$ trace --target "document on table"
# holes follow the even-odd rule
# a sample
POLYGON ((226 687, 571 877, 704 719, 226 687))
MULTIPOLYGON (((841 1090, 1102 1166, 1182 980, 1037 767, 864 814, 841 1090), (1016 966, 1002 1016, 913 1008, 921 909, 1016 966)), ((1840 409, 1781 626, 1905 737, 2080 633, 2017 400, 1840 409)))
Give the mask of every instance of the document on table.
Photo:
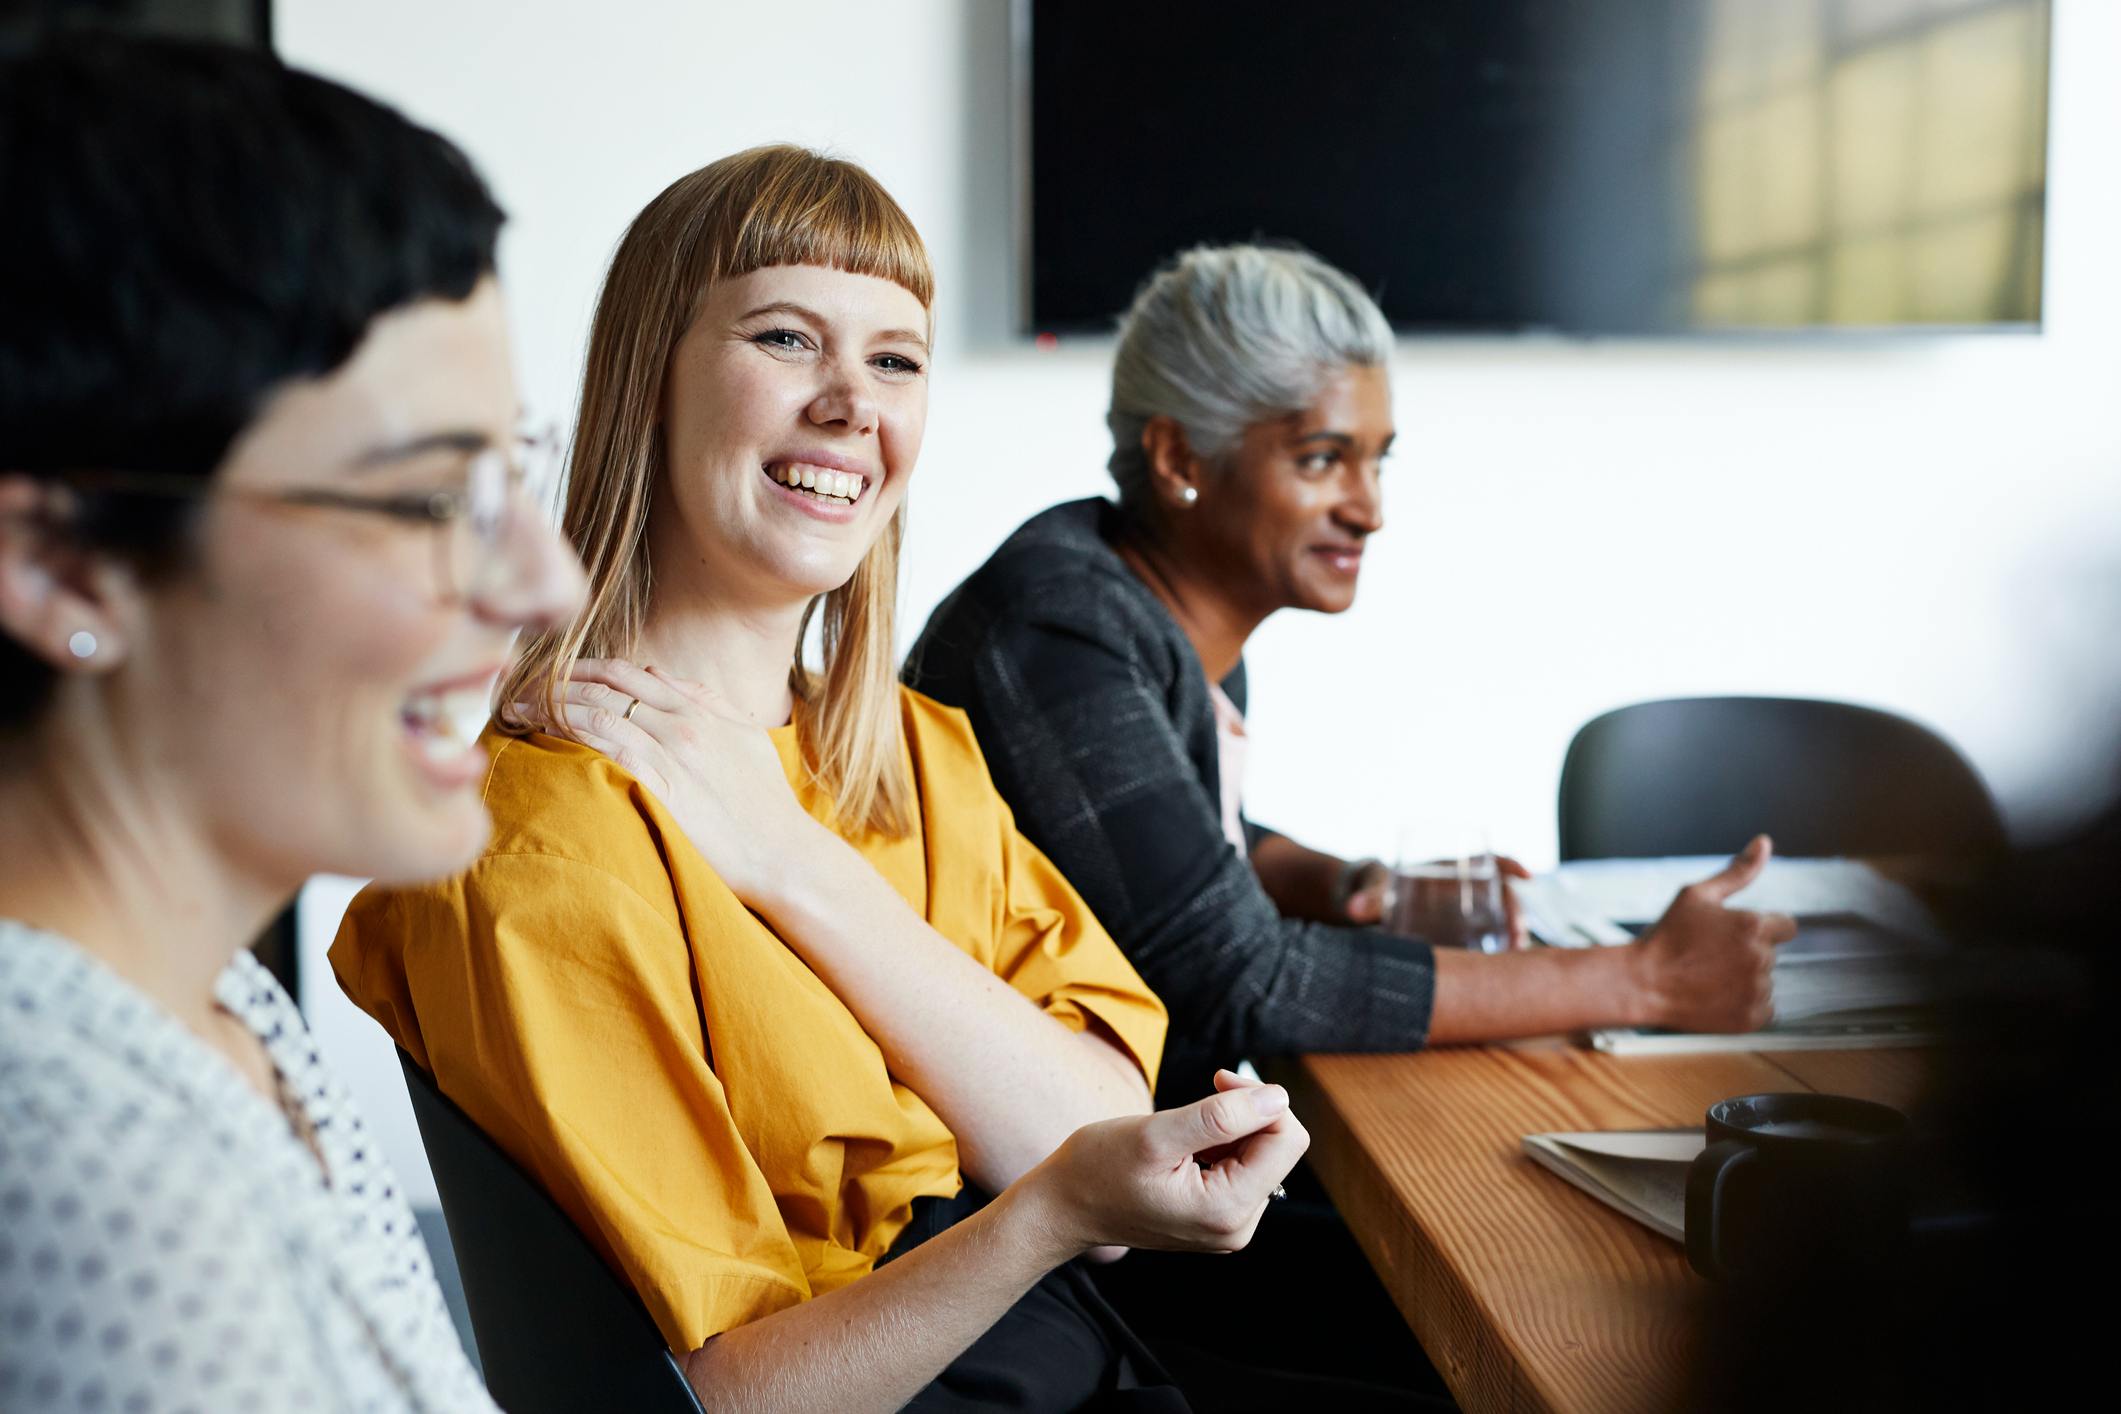
POLYGON ((1578 1188, 1674 1241, 1684 1242, 1686 1184, 1690 1164, 1705 1146, 1704 1130, 1696 1129, 1533 1134, 1522 1139, 1524 1150, 1532 1159, 1578 1188))
MULTIPOLYGON (((1733 1035, 1675 1033, 1648 1028, 1614 1028, 1590 1033, 1593 1046, 1616 1054, 1717 1050, 1850 1048, 1923 1044, 1935 1039, 1934 1007, 1941 995, 1938 961, 1946 946, 1931 917, 1911 891, 1856 860, 1773 859, 1757 881, 1731 899, 1734 907, 1790 913, 1799 919, 1799 937, 1779 949, 1772 981, 1775 1021, 1762 1032, 1733 1035)), ((1550 946, 1583 947, 1624 944, 1656 921, 1681 887, 1713 874, 1728 861, 1712 858, 1578 861, 1515 887, 1534 936, 1550 946)))

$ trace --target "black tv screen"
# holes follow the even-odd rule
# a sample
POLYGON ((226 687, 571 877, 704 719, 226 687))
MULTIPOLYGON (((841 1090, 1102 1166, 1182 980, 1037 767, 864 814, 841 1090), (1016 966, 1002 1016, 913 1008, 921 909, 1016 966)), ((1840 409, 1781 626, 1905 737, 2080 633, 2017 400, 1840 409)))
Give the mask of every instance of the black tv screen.
POLYGON ((1306 246, 1360 278, 1403 332, 1649 334, 1683 331, 2037 327, 2041 319, 2049 38, 2047 0, 1028 0, 1029 330, 1060 333, 1107 329, 1156 264, 1193 244, 1262 238, 1306 246))

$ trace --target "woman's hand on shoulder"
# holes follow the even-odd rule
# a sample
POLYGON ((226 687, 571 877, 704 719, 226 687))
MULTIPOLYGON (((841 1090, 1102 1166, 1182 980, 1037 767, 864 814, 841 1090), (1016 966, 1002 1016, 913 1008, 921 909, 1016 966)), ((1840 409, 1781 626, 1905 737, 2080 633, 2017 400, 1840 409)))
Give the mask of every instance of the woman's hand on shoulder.
POLYGON ((1039 1203, 1058 1262, 1104 1245, 1163 1250, 1230 1252, 1245 1247, 1281 1182, 1308 1148, 1309 1134, 1289 1111, 1287 1092, 1278 1086, 1257 1084, 1225 1071, 1217 1074, 1218 1093, 1186 1107, 1090 1123, 1077 1130, 1017 1186, 1039 1203))
MULTIPOLYGON (((709 687, 617 659, 583 659, 575 664, 559 704, 567 731, 576 740, 606 755, 657 796, 695 846, 738 897, 754 904, 783 887, 790 863, 828 833, 804 811, 789 785, 778 754, 766 730, 741 717, 709 687)), ((536 704, 516 704, 516 714, 538 720, 536 704)))

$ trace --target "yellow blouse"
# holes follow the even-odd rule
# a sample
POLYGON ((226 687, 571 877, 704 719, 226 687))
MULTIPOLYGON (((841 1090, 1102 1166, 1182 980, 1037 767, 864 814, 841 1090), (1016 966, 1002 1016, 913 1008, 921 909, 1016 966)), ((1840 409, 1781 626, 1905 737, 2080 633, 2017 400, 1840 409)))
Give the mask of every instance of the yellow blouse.
MULTIPOLYGON (((341 984, 502 1148, 530 1171, 642 1296, 673 1351, 862 1277, 907 1223, 916 1196, 951 1196, 961 1188, 954 1137, 921 1097, 891 1076, 880 1050, 841 1001, 726 887, 653 795, 602 754, 552 737, 488 735, 485 795, 495 832, 481 859, 456 880, 411 889, 365 889, 350 909, 329 956, 341 984)), ((862 854, 935 929, 1073 1030, 1095 1017, 1153 1079, 1167 1024, 1164 1010, 1061 874, 1021 835, 993 786, 964 714, 902 688, 901 707, 919 810, 908 837, 857 841, 862 854)), ((809 813, 829 824, 832 806, 803 768, 794 725, 772 732, 792 785, 809 813)))

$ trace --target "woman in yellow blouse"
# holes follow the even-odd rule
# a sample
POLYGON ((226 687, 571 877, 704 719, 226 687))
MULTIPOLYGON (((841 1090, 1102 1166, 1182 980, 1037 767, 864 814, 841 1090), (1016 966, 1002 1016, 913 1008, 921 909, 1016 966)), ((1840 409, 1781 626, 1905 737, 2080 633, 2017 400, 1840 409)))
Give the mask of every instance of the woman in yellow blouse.
POLYGON ((636 1287, 706 1401, 752 1408, 1076 1408, 1137 1388, 1150 1408, 1186 1406, 1069 1262, 1103 1244, 1225 1250, 1240 1247, 1307 1140, 1279 1089, 1221 1080, 1222 1092, 1186 1109, 1148 1114, 1165 1013, 1064 879, 1015 830, 962 715, 896 685, 892 622, 904 499, 924 429, 932 276, 917 232, 885 191, 854 165, 782 146, 740 153, 680 179, 641 212, 617 251, 594 322, 565 523, 591 572, 590 607, 576 624, 533 640, 503 690, 518 734, 489 739, 493 842, 471 871, 446 885, 363 894, 331 953, 340 981, 492 1136, 528 1167, 636 1287), (951 1226, 939 1214, 965 1180, 999 1198, 951 1226), (800 647, 817 619, 823 665, 806 669, 800 647))

